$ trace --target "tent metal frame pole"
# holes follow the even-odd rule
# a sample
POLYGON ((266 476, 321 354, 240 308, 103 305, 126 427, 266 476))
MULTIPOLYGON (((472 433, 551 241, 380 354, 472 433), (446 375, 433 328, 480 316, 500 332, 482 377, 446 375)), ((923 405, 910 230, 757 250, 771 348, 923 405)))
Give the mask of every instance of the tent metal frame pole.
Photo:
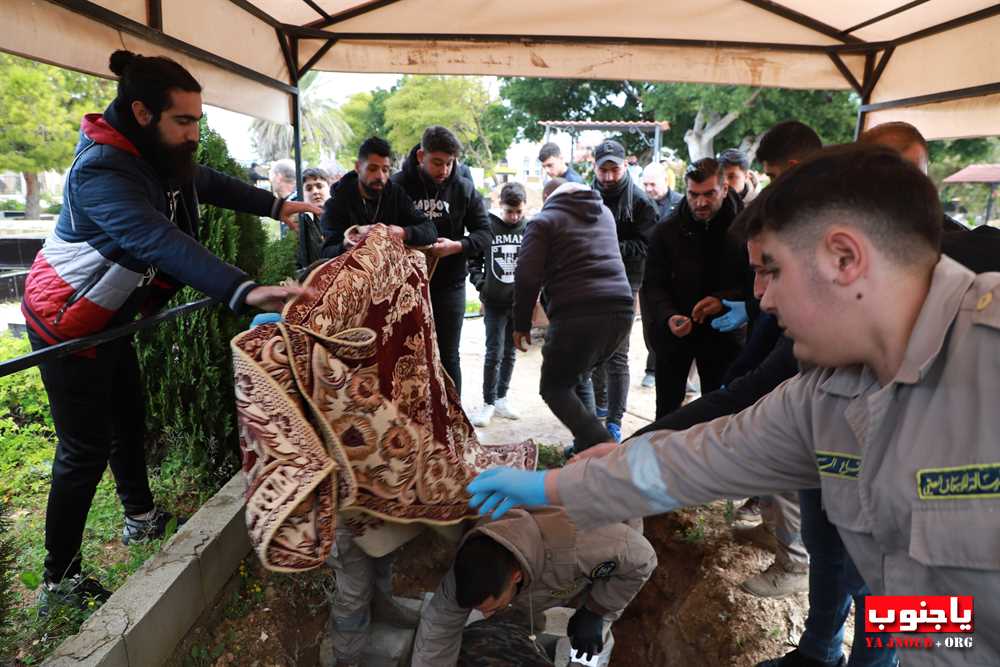
POLYGON ((51 4, 56 5, 102 24, 130 34, 163 47, 173 50, 247 79, 290 94, 297 91, 296 87, 284 82, 262 74, 254 70, 205 50, 86 0, 45 0, 51 4))
POLYGON ((326 21, 332 19, 331 15, 324 10, 313 0, 303 0, 303 2, 313 10, 317 12, 322 18, 322 20, 326 21))
POLYGON ((147 18, 147 24, 149 28, 159 31, 162 31, 163 25, 162 8, 162 4, 161 0, 146 0, 147 18))
POLYGON ((769 13, 778 16, 801 26, 842 42, 849 43, 863 43, 860 39, 813 18, 770 0, 743 0, 744 2, 769 13))
POLYGON ((915 0, 903 5, 850 27, 844 30, 842 34, 846 35, 857 31, 863 28, 885 20, 913 8, 926 3, 930 0, 915 0))
POLYGON ((325 27, 365 14, 375 11, 389 5, 394 4, 400 0, 375 0, 362 6, 343 11, 336 14, 330 15, 326 18, 315 21, 306 25, 306 27, 320 28, 325 27))
MULTIPOLYGON (((317 51, 297 72, 297 77, 300 78, 314 67, 317 62, 337 43, 338 39, 328 39, 317 51)), ((298 54, 298 40, 296 37, 296 46, 295 53, 298 54)))
POLYGON ((262 21, 266 23, 271 27, 276 28, 282 24, 269 14, 254 5, 247 0, 229 0, 232 4, 262 21))
POLYGON ((976 86, 939 92, 925 95, 873 103, 862 105, 860 110, 866 113, 885 109, 924 105, 996 94, 1000 94, 1000 81, 976 86))

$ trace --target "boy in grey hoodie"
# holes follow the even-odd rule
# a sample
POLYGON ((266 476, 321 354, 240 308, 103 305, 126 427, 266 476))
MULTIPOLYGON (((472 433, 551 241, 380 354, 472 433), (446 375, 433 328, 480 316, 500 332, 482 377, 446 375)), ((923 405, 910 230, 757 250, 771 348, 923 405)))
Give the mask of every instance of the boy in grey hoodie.
POLYGON ((633 315, 633 297, 620 251, 614 218, 598 193, 586 186, 555 178, 547 183, 543 192, 546 200, 541 212, 533 218, 524 235, 515 273, 514 320, 514 341, 519 349, 526 350, 530 341, 531 312, 540 289, 545 288, 550 325, 542 351, 540 394, 552 411, 573 434, 575 451, 579 452, 599 442, 612 441, 612 436, 573 390, 589 370, 610 357, 630 331, 633 315))

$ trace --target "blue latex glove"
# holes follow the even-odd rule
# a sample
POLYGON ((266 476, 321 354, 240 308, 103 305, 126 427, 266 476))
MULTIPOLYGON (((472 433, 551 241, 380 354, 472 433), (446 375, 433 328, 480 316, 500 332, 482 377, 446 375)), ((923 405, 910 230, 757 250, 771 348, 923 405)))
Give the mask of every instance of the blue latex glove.
POLYGON ((260 313, 254 316, 249 327, 251 329, 263 324, 267 324, 281 322, 282 318, 281 314, 277 313, 265 312, 267 313, 260 313))
POLYGON ((545 472, 526 471, 505 467, 490 468, 481 473, 468 485, 467 490, 472 496, 469 503, 471 507, 476 508, 481 516, 493 510, 492 518, 497 519, 514 506, 541 506, 547 503, 544 484, 545 472))
POLYGON ((748 320, 746 309, 746 305, 744 301, 738 301, 722 300, 722 304, 729 308, 728 312, 712 320, 710 324, 713 329, 722 332, 728 332, 733 331, 744 325, 748 320))

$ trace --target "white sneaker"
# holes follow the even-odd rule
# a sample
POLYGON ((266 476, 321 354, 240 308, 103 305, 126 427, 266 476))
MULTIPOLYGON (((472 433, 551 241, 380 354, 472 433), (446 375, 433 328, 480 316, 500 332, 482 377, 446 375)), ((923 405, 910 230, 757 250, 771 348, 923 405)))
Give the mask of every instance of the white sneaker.
POLYGON ((503 418, 511 420, 518 420, 521 416, 508 405, 506 397, 502 398, 498 398, 495 403, 495 411, 497 416, 503 418))
POLYGON ((482 427, 488 426, 491 421, 495 411, 495 405, 485 404, 475 416, 471 419, 473 426, 482 427))

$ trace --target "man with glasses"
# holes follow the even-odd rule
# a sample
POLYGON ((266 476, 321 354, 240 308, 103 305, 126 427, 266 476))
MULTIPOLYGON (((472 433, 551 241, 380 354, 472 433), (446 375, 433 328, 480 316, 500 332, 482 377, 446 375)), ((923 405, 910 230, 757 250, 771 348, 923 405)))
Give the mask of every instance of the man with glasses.
POLYGON ((710 326, 711 320, 725 310, 721 299, 738 299, 748 268, 745 251, 727 232, 743 203, 726 185, 720 163, 710 157, 693 163, 685 174, 687 196, 663 224, 656 226, 650 243, 641 293, 642 311, 650 320, 652 340, 656 356, 656 417, 660 418, 680 407, 685 395, 686 379, 693 360, 697 365, 703 394, 718 389, 726 370, 740 352, 741 332, 720 332, 710 326))

